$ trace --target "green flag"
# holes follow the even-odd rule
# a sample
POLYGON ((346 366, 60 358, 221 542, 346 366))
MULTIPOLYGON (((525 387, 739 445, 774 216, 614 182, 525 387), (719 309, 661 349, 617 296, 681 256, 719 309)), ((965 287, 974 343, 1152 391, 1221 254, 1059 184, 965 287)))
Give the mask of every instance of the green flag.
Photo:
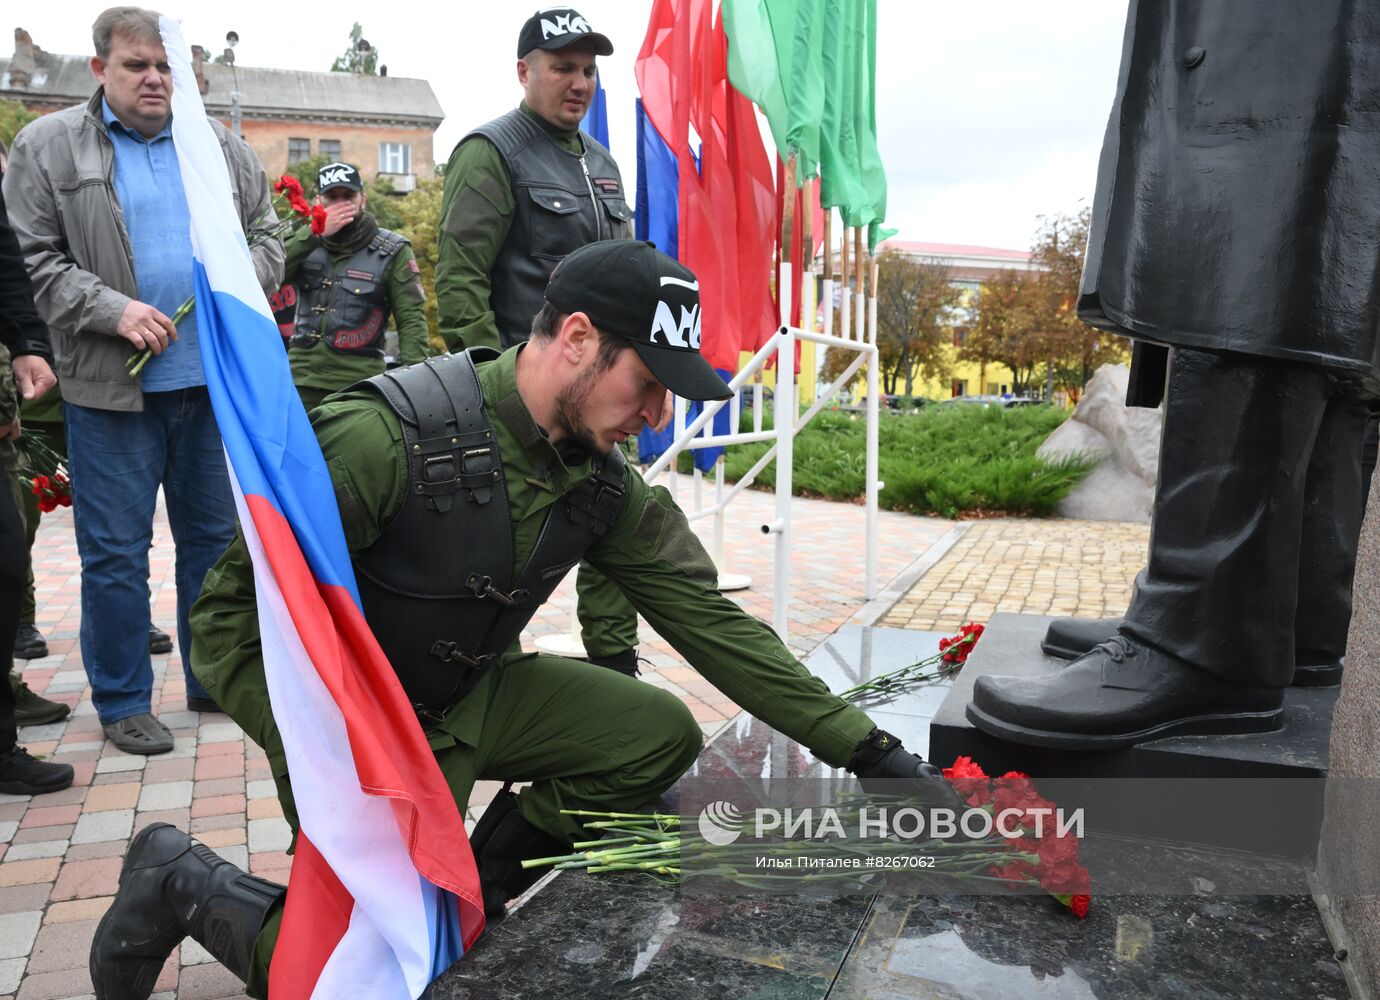
POLYGON ((847 226, 869 226, 869 246, 874 249, 886 211, 886 177, 877 145, 875 116, 876 0, 723 0, 721 11, 728 42, 728 76, 733 86, 754 101, 767 119, 782 159, 796 153, 798 182, 821 176, 821 201, 825 208, 839 208, 847 226))
POLYGON ((735 88, 757 104, 768 121, 777 148, 783 159, 796 153, 798 183, 817 175, 823 98, 821 16, 822 0, 724 0, 721 10, 728 46, 728 77, 735 88))
POLYGON ((824 0, 823 35, 826 42, 823 52, 825 93, 823 121, 821 127, 821 203, 827 208, 838 207, 847 226, 869 226, 884 220, 886 207, 886 179, 876 141, 875 114, 875 62, 876 0, 824 0))

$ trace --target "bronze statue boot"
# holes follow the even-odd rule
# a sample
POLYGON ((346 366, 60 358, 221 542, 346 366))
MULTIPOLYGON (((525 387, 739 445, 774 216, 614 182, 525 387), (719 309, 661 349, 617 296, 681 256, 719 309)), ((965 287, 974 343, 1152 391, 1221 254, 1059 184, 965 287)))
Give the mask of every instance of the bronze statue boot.
MULTIPOLYGON (((1061 617, 1051 622, 1041 643, 1042 652, 1059 658, 1073 660, 1089 652, 1096 646, 1113 638, 1124 619, 1120 617, 1110 618, 1091 618, 1061 617)), ((1321 652, 1312 652, 1296 649, 1292 687, 1333 687, 1340 686, 1344 659, 1321 652)))
POLYGON ((966 714, 972 724, 985 733, 1015 743, 1059 749, 1117 749, 1172 736, 1193 735, 1225 735, 1273 731, 1282 727, 1283 689, 1234 685, 1119 633, 1059 671, 1040 679, 994 676, 978 677, 966 714))
POLYGON ((125 856, 116 897, 100 921, 91 944, 89 966, 96 1000, 147 1000, 165 962, 184 937, 191 936, 242 981, 247 977, 254 943, 269 913, 286 891, 283 886, 249 875, 171 825, 155 822, 133 839, 125 856))

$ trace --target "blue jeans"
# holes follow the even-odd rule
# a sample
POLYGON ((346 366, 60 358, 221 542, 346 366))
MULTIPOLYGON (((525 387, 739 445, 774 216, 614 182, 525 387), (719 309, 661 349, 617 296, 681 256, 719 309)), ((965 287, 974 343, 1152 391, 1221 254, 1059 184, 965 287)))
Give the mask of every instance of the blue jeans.
POLYGON ((104 725, 151 710, 152 672, 148 648, 149 604, 149 551, 157 490, 162 483, 175 548, 177 601, 177 632, 188 697, 209 697, 188 666, 191 643, 188 616, 207 572, 235 536, 235 509, 220 437, 205 387, 195 387, 173 391, 145 393, 143 412, 108 411, 66 403, 65 411, 76 536, 81 563, 81 651, 98 715, 104 725))

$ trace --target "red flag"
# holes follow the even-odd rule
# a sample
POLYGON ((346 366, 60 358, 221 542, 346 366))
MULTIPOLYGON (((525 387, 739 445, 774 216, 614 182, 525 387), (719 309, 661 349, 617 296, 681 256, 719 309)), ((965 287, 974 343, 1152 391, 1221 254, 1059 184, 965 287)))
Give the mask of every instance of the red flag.
POLYGON ((648 118, 678 158, 679 259, 700 278, 702 351, 715 368, 736 372, 740 349, 755 349, 775 326, 769 288, 774 197, 769 164, 750 103, 729 85, 726 70, 727 41, 721 23, 712 23, 712 0, 656 0, 635 68, 648 118))

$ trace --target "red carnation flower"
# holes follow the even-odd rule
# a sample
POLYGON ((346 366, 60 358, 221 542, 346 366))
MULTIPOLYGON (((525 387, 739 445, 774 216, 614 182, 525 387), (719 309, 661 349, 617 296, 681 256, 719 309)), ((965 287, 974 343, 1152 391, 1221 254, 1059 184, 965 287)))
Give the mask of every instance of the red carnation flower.
POLYGON ((962 778, 979 778, 984 779, 988 777, 981 767, 968 756, 960 756, 955 761, 952 767, 943 769, 943 777, 952 780, 962 778))
POLYGON ((1080 893, 1072 896, 1069 903, 1069 907, 1076 917, 1081 919, 1086 918, 1088 912, 1090 908, 1091 899, 1090 895, 1080 893))
POLYGON ((321 235, 324 231, 326 224, 326 211, 323 206, 317 205, 310 208, 310 220, 311 232, 315 235, 321 235))
POLYGON ((286 193, 290 202, 304 197, 302 185, 298 179, 290 175, 281 175, 279 179, 273 186, 276 193, 282 194, 286 193))

